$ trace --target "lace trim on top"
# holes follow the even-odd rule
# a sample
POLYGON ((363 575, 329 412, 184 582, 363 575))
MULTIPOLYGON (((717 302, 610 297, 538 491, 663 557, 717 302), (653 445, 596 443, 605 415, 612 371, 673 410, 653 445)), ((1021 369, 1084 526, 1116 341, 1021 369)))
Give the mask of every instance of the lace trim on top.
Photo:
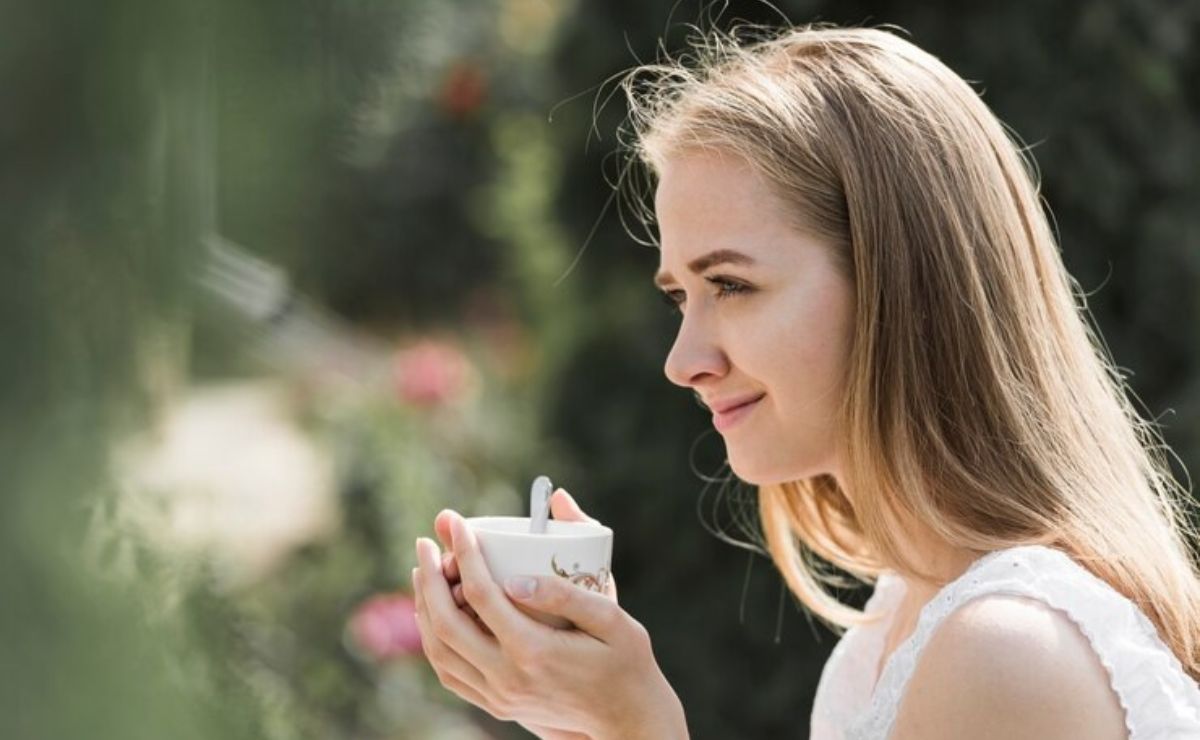
POLYGON ((1200 737, 1200 688, 1183 669, 1179 660, 1162 642, 1152 622, 1129 600, 1061 551, 1037 544, 994 551, 978 559, 957 579, 944 586, 921 610, 915 630, 889 657, 865 712, 847 727, 846 737, 852 740, 886 740, 894 724, 902 696, 920 653, 939 623, 956 608, 977 597, 997 593, 1035 598, 1067 614, 1086 636, 1103 665, 1124 712, 1127 730, 1131 740, 1175 740, 1200 737))
POLYGON ((810 740, 844 740, 845 728, 866 709, 886 636, 906 587, 900 576, 891 571, 883 571, 877 578, 874 591, 863 607, 864 614, 881 614, 881 619, 871 624, 852 626, 838 641, 827 660, 816 690, 810 722, 810 740))

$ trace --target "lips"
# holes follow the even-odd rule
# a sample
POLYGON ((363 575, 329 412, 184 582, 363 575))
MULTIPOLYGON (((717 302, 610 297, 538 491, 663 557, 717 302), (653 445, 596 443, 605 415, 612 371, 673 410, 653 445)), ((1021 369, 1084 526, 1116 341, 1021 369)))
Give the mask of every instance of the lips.
POLYGON ((727 402, 720 406, 720 410, 714 410, 713 419, 714 427, 719 431, 723 432, 731 427, 753 411, 765 394, 727 402))
POLYGON ((745 395, 731 399, 706 404, 715 414, 724 414, 759 400, 766 395, 763 393, 745 395))

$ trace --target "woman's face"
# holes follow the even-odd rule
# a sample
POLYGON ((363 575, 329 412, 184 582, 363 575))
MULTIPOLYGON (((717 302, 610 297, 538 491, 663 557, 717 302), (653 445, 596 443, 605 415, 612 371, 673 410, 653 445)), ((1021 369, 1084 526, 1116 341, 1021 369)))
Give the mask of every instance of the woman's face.
POLYGON ((666 360, 665 373, 671 382, 694 390, 708 408, 716 412, 746 400, 753 402, 727 413, 714 413, 714 424, 724 438, 730 465, 741 480, 760 485, 801 479, 824 473, 837 474, 836 418, 844 388, 853 311, 853 287, 837 263, 833 245, 803 233, 791 225, 766 182, 737 157, 691 152, 672 156, 661 169, 655 204, 661 242, 661 265, 654 282, 681 308, 682 317, 675 342, 666 360))

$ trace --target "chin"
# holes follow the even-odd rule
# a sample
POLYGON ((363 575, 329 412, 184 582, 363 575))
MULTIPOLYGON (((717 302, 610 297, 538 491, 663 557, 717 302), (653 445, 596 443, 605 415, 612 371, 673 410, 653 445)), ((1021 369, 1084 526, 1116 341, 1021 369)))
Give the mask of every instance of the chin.
POLYGON ((741 480, 749 484, 758 486, 771 485, 796 480, 800 477, 785 471, 775 466, 747 461, 731 454, 728 458, 729 465, 735 475, 741 480))
POLYGON ((752 456, 742 455, 727 446, 727 458, 731 469, 739 479, 751 485, 760 486, 774 485, 808 479, 820 475, 832 473, 832 466, 819 464, 814 461, 812 464, 797 464, 797 460, 756 459, 752 456))

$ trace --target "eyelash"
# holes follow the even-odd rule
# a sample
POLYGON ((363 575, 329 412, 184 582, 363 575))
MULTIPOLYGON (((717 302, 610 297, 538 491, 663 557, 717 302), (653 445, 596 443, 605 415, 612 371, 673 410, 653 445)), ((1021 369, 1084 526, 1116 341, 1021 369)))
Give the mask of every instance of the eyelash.
MULTIPOLYGON (((719 276, 705 278, 710 283, 719 287, 716 296, 718 300, 747 292, 751 289, 747 285, 719 276)), ((662 299, 670 308, 673 313, 681 315, 683 299, 674 297, 678 294, 684 294, 682 290, 659 291, 662 299)))

